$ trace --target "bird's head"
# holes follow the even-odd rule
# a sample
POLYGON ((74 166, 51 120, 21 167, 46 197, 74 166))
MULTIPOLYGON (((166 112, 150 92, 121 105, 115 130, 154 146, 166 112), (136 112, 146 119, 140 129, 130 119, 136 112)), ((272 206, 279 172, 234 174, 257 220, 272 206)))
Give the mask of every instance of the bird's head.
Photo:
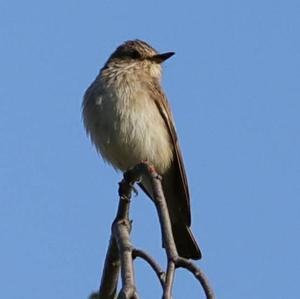
POLYGON ((106 66, 109 66, 110 64, 117 65, 127 68, 129 68, 132 66, 137 69, 147 72, 154 78, 159 80, 161 76, 161 63, 163 62, 175 54, 174 52, 167 52, 160 55, 155 49, 145 42, 140 40, 131 40, 125 42, 121 45, 115 50, 107 61, 106 66))

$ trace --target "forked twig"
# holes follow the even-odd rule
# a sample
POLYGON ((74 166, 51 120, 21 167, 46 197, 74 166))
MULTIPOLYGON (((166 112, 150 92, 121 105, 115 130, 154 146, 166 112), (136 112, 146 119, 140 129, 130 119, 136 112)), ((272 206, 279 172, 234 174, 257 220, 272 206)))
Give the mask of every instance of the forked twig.
POLYGON ((122 283, 122 287, 117 298, 120 299, 138 299, 134 277, 133 259, 137 257, 141 258, 149 264, 156 274, 160 281, 163 291, 163 299, 171 299, 176 268, 184 268, 191 272, 200 283, 205 293, 207 299, 215 299, 213 290, 203 272, 190 260, 179 256, 176 247, 173 236, 169 214, 161 183, 161 177, 156 173, 155 169, 146 162, 142 162, 124 174, 124 178, 119 185, 119 192, 120 200, 117 215, 112 225, 112 234, 103 272, 99 293, 94 299, 116 299, 118 276, 121 268, 122 283), (165 273, 152 257, 142 250, 134 249, 130 240, 131 222, 129 219, 129 210, 131 194, 134 189, 134 183, 140 181, 144 177, 148 177, 151 181, 154 197, 154 201, 159 218, 163 238, 163 242, 168 261, 165 273))

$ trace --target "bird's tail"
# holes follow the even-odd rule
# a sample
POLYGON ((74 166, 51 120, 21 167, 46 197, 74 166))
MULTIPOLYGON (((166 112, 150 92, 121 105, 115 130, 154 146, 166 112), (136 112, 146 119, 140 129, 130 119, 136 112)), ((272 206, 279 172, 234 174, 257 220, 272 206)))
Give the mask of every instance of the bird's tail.
POLYGON ((177 248, 178 254, 182 257, 194 259, 200 259, 202 255, 200 250, 194 237, 191 230, 188 226, 178 223, 180 224, 172 224, 172 229, 175 243, 177 248))
MULTIPOLYGON (((169 177, 165 175, 165 177, 163 181, 163 185, 167 203, 168 205, 168 209, 171 222, 173 235, 177 250, 179 255, 186 258, 196 259, 200 259, 202 255, 200 250, 190 228, 187 224, 190 220, 182 219, 183 212, 178 207, 180 203, 184 204, 186 200, 180 188, 181 184, 175 184, 171 185, 167 183, 170 181, 169 177), (174 191, 173 186, 174 186, 180 189, 174 191)), ((143 191, 151 198, 153 198, 153 194, 152 190, 151 183, 147 177, 145 177, 142 183, 139 184, 143 191)))

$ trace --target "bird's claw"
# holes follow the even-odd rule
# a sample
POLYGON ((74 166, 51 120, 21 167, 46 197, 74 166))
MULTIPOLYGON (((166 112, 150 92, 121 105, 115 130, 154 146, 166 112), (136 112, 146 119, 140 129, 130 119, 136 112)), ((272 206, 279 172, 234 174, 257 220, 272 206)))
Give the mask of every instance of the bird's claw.
POLYGON ((134 184, 130 184, 131 189, 132 187, 132 191, 133 191, 135 196, 138 196, 138 191, 134 186, 134 184))

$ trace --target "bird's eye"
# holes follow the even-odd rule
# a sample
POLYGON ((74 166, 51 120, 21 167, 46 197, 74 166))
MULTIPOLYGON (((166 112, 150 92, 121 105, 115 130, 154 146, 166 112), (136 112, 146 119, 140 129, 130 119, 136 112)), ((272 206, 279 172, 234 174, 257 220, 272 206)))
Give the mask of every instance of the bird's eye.
POLYGON ((134 50, 129 53, 130 58, 135 59, 137 59, 141 57, 140 53, 138 51, 134 50))

